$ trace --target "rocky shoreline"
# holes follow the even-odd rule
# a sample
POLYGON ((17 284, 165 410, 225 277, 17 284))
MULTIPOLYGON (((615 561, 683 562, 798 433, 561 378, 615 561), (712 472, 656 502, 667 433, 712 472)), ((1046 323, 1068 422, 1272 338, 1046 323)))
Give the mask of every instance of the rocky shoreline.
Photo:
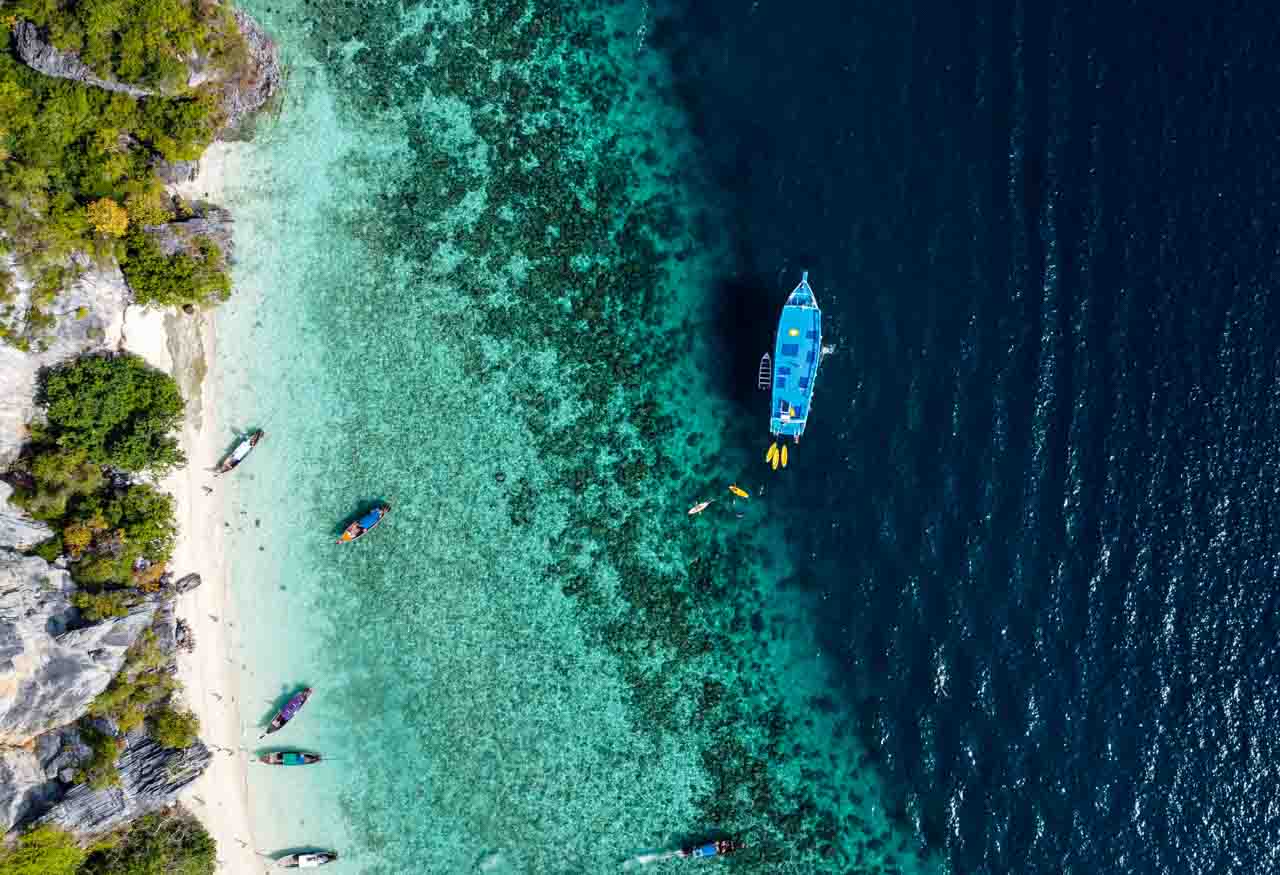
MULTIPOLYGON (((76 588, 65 566, 20 552, 49 537, 52 531, 8 503, 12 488, 0 480, 0 692, 0 833, 42 823, 57 826, 84 840, 111 831, 140 816, 173 804, 179 793, 208 768, 213 754, 202 741, 177 750, 163 747, 139 728, 123 732, 103 718, 85 719, 89 706, 122 668, 127 652, 145 629, 151 629, 167 663, 158 670, 176 674, 179 630, 172 599, 200 583, 191 573, 147 596, 124 616, 88 623, 70 600, 76 588), (80 781, 80 770, 94 755, 80 728, 86 725, 114 741, 119 782, 98 790, 80 781)), ((36 413, 34 395, 40 370, 87 353, 113 351, 124 346, 126 315, 135 298, 117 263, 95 263, 86 257, 70 264, 76 277, 47 309, 54 322, 30 350, 0 343, 0 472, 17 458, 26 437, 26 425, 36 413)), ((226 141, 247 136, 253 119, 280 90, 281 72, 275 45, 251 17, 236 9, 234 18, 247 47, 245 67, 229 71, 213 70, 198 56, 188 58, 188 87, 216 85, 222 108, 217 137, 226 141)), ((20 59, 41 74, 137 97, 157 95, 155 90, 98 76, 73 53, 57 50, 33 23, 19 21, 11 25, 13 47, 20 59)), ((230 257, 230 212, 204 203, 192 205, 174 221, 144 229, 167 255, 187 250, 196 241, 207 238, 218 246, 225 264, 230 257)), ((12 277, 18 313, 33 293, 33 283, 13 256, 5 256, 0 263, 12 277)), ((171 185, 192 176, 191 164, 163 162, 158 156, 152 164, 160 178, 171 185)), ((198 402, 190 415, 200 416, 198 402)))

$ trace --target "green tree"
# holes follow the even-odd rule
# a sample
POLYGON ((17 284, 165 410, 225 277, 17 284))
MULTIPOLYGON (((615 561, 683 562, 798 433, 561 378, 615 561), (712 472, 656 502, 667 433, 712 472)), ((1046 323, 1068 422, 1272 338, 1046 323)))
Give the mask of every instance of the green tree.
POLYGON ((85 858, 85 853, 70 834, 52 826, 43 826, 29 831, 20 836, 16 844, 6 848, 0 848, 0 875, 75 875, 85 858))
POLYGON ((153 713, 149 719, 149 735, 164 747, 178 749, 190 747, 197 741, 200 726, 198 717, 189 710, 175 708, 172 704, 167 704, 153 713))
POLYGON ((222 266, 222 254, 218 246, 206 237, 197 241, 194 255, 182 252, 166 256, 153 239, 139 228, 126 237, 126 254, 121 263, 121 269, 137 302, 143 305, 153 303, 168 306, 201 305, 228 299, 231 289, 230 278, 222 266))
POLYGON ((76 783, 87 783, 91 788, 99 790, 119 784, 120 776, 115 764, 120 752, 119 741, 110 735, 99 731, 82 722, 77 728, 83 742, 91 751, 91 758, 81 765, 76 775, 76 783))
POLYGON ((124 471, 163 473, 185 461, 171 433, 179 427, 185 405, 173 379, 132 355, 94 355, 82 357, 50 371, 43 380, 38 400, 47 410, 47 425, 37 431, 37 436, 66 450, 84 450, 88 460, 124 471))
POLYGON ((115 844, 92 852, 79 871, 80 875, 212 875, 216 866, 216 843, 199 822, 187 812, 180 809, 164 813, 147 815, 133 822, 115 844))

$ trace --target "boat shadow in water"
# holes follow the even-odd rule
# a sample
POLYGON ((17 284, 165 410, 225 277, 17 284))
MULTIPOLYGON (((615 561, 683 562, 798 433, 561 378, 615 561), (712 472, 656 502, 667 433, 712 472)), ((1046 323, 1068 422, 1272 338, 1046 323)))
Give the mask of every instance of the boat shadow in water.
POLYGON ((758 416, 768 405, 768 397, 757 388, 757 376, 761 357, 772 350, 779 309, 778 284, 770 278, 744 272, 718 282, 711 300, 712 331, 707 335, 711 346, 710 376, 715 392, 743 409, 745 416, 758 416))
MULTIPOLYGON (((264 715, 259 719, 257 725, 263 728, 267 727, 275 716, 286 706, 292 697, 303 690, 312 687, 307 682, 290 685, 283 685, 276 699, 272 701, 264 715)), ((264 750, 260 752, 268 752, 264 750)))
POLYGON ((365 498, 357 501, 355 505, 356 510, 345 516, 342 521, 336 524, 330 535, 335 538, 340 537, 347 528, 354 522, 361 519, 366 515, 377 508, 387 505, 392 505, 393 502, 383 498, 365 498))

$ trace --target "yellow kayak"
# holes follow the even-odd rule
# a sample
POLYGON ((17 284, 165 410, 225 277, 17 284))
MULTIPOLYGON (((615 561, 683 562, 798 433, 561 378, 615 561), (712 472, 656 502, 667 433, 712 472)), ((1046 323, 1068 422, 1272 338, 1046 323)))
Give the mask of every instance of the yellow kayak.
POLYGON ((778 454, 778 446, 776 442, 774 442, 767 451, 766 456, 766 461, 773 464, 778 454))
POLYGON ((781 455, 780 453, 782 467, 786 468, 788 460, 788 451, 785 445, 781 449, 781 455))
POLYGON ((735 485, 730 485, 728 488, 730 492, 739 497, 745 498, 749 498, 749 493, 745 490, 735 485))

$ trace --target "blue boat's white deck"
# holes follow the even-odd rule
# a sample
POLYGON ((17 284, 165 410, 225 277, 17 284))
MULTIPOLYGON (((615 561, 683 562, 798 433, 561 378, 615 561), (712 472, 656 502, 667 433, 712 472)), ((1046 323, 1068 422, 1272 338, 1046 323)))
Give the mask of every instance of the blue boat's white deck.
POLYGON ((814 295, 808 284, 806 276, 788 298, 780 316, 775 344, 770 431, 775 436, 800 437, 806 424, 821 352, 821 314, 814 295))

